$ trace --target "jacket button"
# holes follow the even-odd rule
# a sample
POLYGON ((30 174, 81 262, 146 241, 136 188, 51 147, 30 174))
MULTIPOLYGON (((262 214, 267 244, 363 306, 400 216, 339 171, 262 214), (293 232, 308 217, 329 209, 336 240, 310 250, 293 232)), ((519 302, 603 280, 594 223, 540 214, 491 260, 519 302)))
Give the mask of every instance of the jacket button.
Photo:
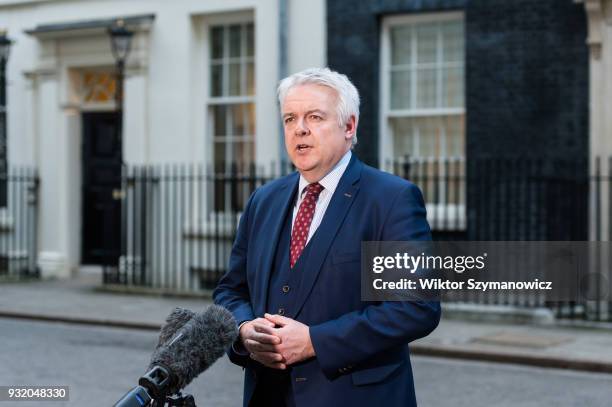
POLYGON ((290 290, 290 286, 288 285, 284 285, 282 288, 283 293, 288 293, 290 290))
POLYGON ((284 308, 279 308, 277 313, 279 313, 277 314, 283 316, 285 312, 284 308))

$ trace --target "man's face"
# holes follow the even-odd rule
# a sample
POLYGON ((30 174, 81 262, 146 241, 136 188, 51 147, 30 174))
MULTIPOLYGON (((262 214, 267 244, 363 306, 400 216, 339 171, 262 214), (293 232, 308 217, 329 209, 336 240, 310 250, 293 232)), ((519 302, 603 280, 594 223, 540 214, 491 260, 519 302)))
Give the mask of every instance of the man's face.
POLYGON ((340 126, 336 108, 338 100, 337 91, 325 86, 312 84, 294 86, 289 90, 281 107, 284 126, 285 144, 290 159, 302 175, 310 182, 317 182, 322 179, 350 148, 352 138, 355 132, 355 118, 351 117, 350 121, 344 125, 340 126))

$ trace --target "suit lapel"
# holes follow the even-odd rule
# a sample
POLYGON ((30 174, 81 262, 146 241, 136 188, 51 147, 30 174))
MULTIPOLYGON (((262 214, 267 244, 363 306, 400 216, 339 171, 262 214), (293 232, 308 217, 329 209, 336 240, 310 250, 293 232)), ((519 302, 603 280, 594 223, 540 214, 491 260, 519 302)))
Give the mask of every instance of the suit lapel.
POLYGON ((323 218, 321 223, 311 241, 312 244, 308 258, 308 264, 304 264, 304 271, 297 297, 294 304, 292 317, 296 318, 311 291, 321 269, 321 267, 336 235, 359 191, 359 186, 358 181, 360 177, 362 167, 362 163, 353 155, 349 164, 345 172, 341 178, 323 218))
POLYGON ((263 226, 261 236, 263 249, 259 260, 259 264, 256 276, 256 289, 253 297, 258 299, 255 304, 255 316, 263 316, 266 308, 270 275, 283 224, 286 221, 287 211, 291 209, 293 204, 293 199, 299 183, 299 175, 296 173, 288 177, 285 183, 279 187, 279 191, 271 203, 267 212, 268 216, 267 220, 263 226))

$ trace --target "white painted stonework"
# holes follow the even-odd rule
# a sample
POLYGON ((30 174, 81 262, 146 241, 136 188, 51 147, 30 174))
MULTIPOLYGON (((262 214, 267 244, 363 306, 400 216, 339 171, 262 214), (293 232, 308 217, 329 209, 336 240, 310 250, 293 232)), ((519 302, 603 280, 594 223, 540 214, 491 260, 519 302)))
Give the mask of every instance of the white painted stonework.
MULTIPOLYGON (((610 102, 612 98, 612 0, 576 0, 576 2, 584 4, 588 22, 588 43, 590 50, 589 70, 590 94, 589 140, 590 144, 589 155, 591 159, 591 173, 595 173, 596 157, 601 157, 600 166, 601 174, 606 175, 611 169, 607 157, 612 156, 612 114, 610 114, 610 102)), ((590 240, 597 240, 596 231, 598 226, 604 239, 609 235, 609 192, 607 183, 601 183, 599 217, 597 215, 595 191, 591 191, 590 224, 590 240), (599 219, 599 225, 595 224, 599 219)))
MULTIPOLYGON (((87 106, 80 101, 77 77, 82 70, 93 68, 112 71, 114 64, 107 32, 102 28, 80 32, 68 31, 37 34, 25 33, 41 25, 74 23, 139 15, 154 15, 153 21, 131 28, 136 30, 127 66, 124 95, 123 159, 127 164, 161 163, 205 163, 210 154, 211 143, 207 140, 205 107, 207 91, 207 26, 222 21, 235 18, 252 20, 255 28, 255 46, 256 160, 261 163, 279 159, 281 152, 279 118, 275 90, 279 77, 280 0, 147 0, 102 0, 80 1, 58 0, 0 0, 0 29, 5 28, 13 41, 7 69, 8 129, 8 164, 25 164, 37 167, 40 175, 38 246, 42 277, 68 277, 80 266, 81 228, 81 113, 90 110, 114 110, 114 103, 100 106, 87 106)), ((324 66, 326 53, 325 0, 287 0, 287 73, 313 66, 324 66)))

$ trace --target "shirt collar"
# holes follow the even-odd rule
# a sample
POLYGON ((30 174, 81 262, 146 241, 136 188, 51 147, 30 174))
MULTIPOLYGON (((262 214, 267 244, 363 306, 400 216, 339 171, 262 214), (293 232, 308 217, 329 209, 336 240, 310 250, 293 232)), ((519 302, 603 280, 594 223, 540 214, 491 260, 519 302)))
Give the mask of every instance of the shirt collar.
MULTIPOLYGON (((338 162, 327 175, 318 182, 323 186, 325 190, 332 194, 334 193, 337 186, 349 163, 352 156, 351 150, 349 150, 338 162)), ((304 193, 305 189, 310 183, 300 174, 299 185, 300 196, 304 193)))

